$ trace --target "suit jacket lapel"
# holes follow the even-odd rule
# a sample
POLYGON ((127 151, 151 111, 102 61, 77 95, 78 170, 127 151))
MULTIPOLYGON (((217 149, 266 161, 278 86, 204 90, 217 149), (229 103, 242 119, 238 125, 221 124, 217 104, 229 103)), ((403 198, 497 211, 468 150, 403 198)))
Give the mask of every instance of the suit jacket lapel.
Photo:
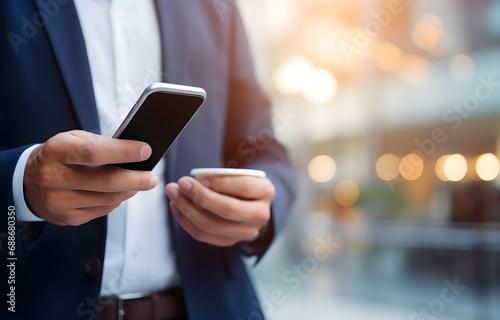
MULTIPOLYGON (((47 21, 45 28, 50 41, 71 101, 82 129, 96 133, 99 132, 99 125, 96 104, 92 84, 90 69, 84 40, 77 13, 73 1, 59 5, 59 11, 51 16, 47 21)), ((38 1, 33 0, 39 11, 44 12, 43 8, 41 8, 38 1)))
MULTIPOLYGON (((176 35, 175 30, 171 27, 174 25, 175 17, 171 6, 173 1, 166 1, 156 0, 155 3, 160 32, 161 41, 162 73, 162 82, 175 82, 176 80, 171 77, 178 73, 176 71, 179 65, 182 65, 180 58, 176 50, 171 50, 167 51, 168 45, 172 43, 176 43, 174 38, 176 35)), ((174 176, 178 151, 179 138, 170 148, 166 156, 166 160, 165 177, 167 182, 173 181, 177 178, 174 176)), ((174 226, 179 227, 175 223, 174 226)), ((182 3, 185 0, 181 0, 182 3)))
MULTIPOLYGON (((176 17, 174 11, 178 2, 170 1, 155 0, 157 14, 160 31, 162 56, 162 81, 169 82, 178 82, 181 73, 179 69, 183 66, 181 53, 175 49, 167 50, 170 44, 179 43, 174 28, 176 17)), ((186 299, 193 299, 193 294, 196 290, 191 281, 185 281, 192 278, 192 266, 199 265, 191 260, 194 256, 186 253, 193 252, 190 246, 194 240, 186 233, 171 213, 168 216, 170 225, 171 237, 172 241, 177 252, 183 253, 176 255, 178 270, 183 281, 183 289, 186 293, 186 299)), ((166 182, 175 181, 178 177, 175 176, 178 156, 179 152, 179 137, 171 147, 166 155, 165 176, 166 182)), ((193 303, 187 303, 188 313, 193 319, 197 319, 197 309, 193 307, 193 303)), ((178 0, 182 3, 186 0, 178 0)))

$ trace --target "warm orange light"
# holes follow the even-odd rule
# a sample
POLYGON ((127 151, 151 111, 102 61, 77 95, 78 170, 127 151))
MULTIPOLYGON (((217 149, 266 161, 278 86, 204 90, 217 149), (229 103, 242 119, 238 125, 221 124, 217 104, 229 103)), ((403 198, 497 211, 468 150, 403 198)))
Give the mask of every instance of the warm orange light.
POLYGON ((320 103, 325 102, 332 98, 336 93, 338 88, 337 79, 328 71, 324 69, 314 69, 309 72, 306 76, 302 92, 304 97, 308 100, 312 102, 320 103))
POLYGON ((311 179, 316 182, 320 183, 324 183, 330 181, 334 176, 336 172, 336 165, 334 160, 330 156, 326 155, 321 155, 314 158, 309 162, 308 169, 308 173, 311 179))
POLYGON ((277 90, 284 94, 302 94, 304 98, 311 102, 320 103, 325 102, 332 98, 337 92, 338 86, 338 82, 334 75, 329 71, 324 69, 314 67, 310 60, 303 56, 293 56, 284 63, 275 71, 273 79, 274 84, 277 90))
POLYGON ((300 93, 303 89, 306 84, 307 86, 306 80, 309 74, 313 68, 313 66, 309 59, 303 56, 298 55, 290 58, 278 68, 275 72, 273 80, 274 84, 278 91, 284 94, 293 94, 300 93))
POLYGON ((436 47, 442 35, 443 30, 441 20, 436 16, 432 14, 424 14, 415 26, 412 33, 412 37, 415 44, 422 50, 429 51, 436 47))
POLYGON ((402 177, 409 181, 413 181, 417 179, 422 175, 424 167, 423 161, 421 157, 416 154, 407 154, 401 161, 399 167, 400 173, 402 177))
POLYGON ((399 167, 400 159, 396 155, 392 154, 385 154, 378 159, 376 163, 376 170, 377 176, 381 179, 385 181, 389 181, 393 180, 397 178, 399 174, 399 167))
POLYGON ((354 204, 358 201, 360 192, 358 184, 352 180, 343 180, 336 186, 335 191, 335 198, 341 205, 346 206, 350 206, 354 204))
POLYGON ((448 155, 444 155, 437 160, 435 167, 435 172, 437 177, 442 181, 449 181, 444 171, 444 166, 446 159, 450 156, 448 155))
POLYGON ((457 154, 453 154, 446 159, 444 163, 444 172, 448 180, 456 182, 462 180, 465 176, 467 172, 467 162, 464 156, 457 154))
POLYGON ((482 155, 477 159, 475 167, 477 175, 484 181, 491 181, 495 179, 499 173, 500 169, 500 165, 499 161, 497 157, 491 153, 487 153, 482 155))
POLYGON ((374 62, 377 67, 381 70, 387 72, 392 72, 398 69, 403 60, 403 53, 401 49, 395 45, 389 42, 385 42, 380 44, 375 48, 374 56, 374 62))

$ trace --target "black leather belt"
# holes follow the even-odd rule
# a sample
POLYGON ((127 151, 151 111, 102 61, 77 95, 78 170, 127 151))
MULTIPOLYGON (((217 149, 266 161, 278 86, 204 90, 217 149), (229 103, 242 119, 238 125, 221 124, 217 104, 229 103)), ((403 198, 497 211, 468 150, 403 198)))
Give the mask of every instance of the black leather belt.
POLYGON ((98 319, 101 320, 188 320, 187 316, 182 289, 173 289, 162 292, 151 294, 152 295, 136 298, 127 298, 126 296, 116 297, 101 298, 98 319))

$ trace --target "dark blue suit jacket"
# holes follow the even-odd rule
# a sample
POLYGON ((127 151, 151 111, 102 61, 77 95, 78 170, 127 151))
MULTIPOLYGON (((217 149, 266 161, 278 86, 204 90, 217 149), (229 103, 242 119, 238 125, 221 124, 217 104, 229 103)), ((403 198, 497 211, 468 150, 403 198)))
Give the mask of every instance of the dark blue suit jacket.
MULTIPOLYGON (((106 216, 77 227, 60 227, 43 222, 31 223, 17 223, 15 242, 15 284, 6 284, 10 273, 6 260, 9 252, 7 209, 12 204, 12 175, 19 156, 30 144, 43 142, 57 133, 74 129, 99 132, 98 119, 85 45, 74 4, 71 0, 1 0, 0 6, 0 202, 3 213, 0 220, 1 279, 2 297, 0 319, 96 319, 106 235, 106 216), (15 314, 7 310, 11 291, 15 292, 15 314)), ((233 1, 219 0, 156 0, 161 32, 163 65, 162 76, 165 82, 199 86, 206 89, 208 97, 203 107, 166 155, 166 181, 175 181, 194 167, 245 167, 265 170, 277 188, 277 196, 272 206, 273 217, 271 227, 261 239, 246 248, 247 253, 262 256, 276 233, 283 225, 294 191, 294 182, 285 151, 270 135, 271 117, 269 104, 257 84, 242 23, 233 1)), ((226 249, 194 241, 173 218, 171 232, 177 255, 177 264, 181 277, 190 319, 259 319, 260 309, 241 257, 243 246, 237 245, 226 249)))

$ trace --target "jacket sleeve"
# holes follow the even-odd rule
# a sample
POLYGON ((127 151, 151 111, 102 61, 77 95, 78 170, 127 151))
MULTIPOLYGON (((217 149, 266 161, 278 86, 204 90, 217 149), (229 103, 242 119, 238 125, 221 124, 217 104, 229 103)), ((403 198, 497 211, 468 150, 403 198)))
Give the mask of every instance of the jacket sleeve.
MULTIPOLYGON (((3 213, 0 225, 0 256, 11 256, 14 248, 15 257, 22 255, 22 245, 26 245, 20 240, 30 238, 35 229, 38 229, 45 224, 44 222, 28 223, 18 221, 17 216, 17 209, 15 206, 12 186, 14 173, 18 160, 21 155, 30 145, 0 151, 0 186, 1 184, 0 202, 2 205, 3 213)), ((30 246, 35 244, 33 241, 30 246)))
POLYGON ((251 243, 241 244, 241 249, 245 255, 257 255, 259 260, 267 250, 273 240, 283 227, 294 197, 296 182, 285 148, 275 139, 270 103, 260 87, 255 76, 249 47, 240 15, 237 10, 232 10, 232 31, 230 79, 230 84, 226 124, 224 158, 226 167, 251 168, 263 170, 274 185, 276 190, 276 196, 272 204, 272 219, 263 233, 251 243))

